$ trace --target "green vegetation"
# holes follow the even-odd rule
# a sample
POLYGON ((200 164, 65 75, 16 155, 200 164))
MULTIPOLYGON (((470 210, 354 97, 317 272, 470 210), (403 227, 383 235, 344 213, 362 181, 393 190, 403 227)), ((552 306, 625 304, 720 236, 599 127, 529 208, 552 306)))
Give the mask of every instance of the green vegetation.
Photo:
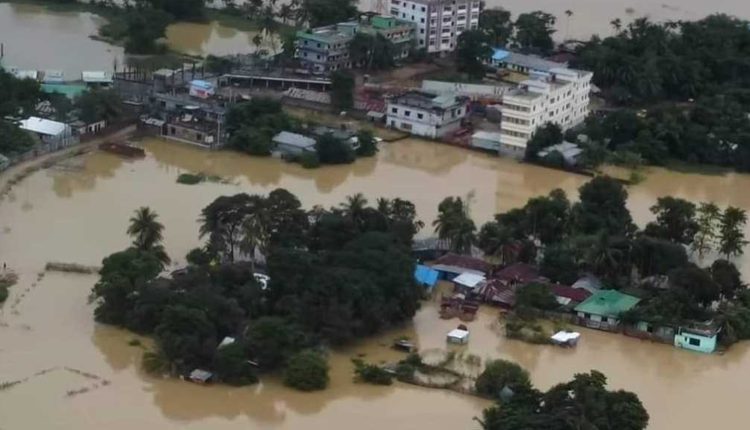
POLYGON ((456 59, 459 71, 467 74, 470 79, 481 80, 485 74, 485 67, 484 63, 492 54, 492 48, 490 45, 490 38, 481 30, 469 30, 461 33, 458 38, 456 52, 456 59))
POLYGON ((414 283, 410 244, 419 227, 413 204, 400 200, 379 200, 377 208, 370 207, 362 195, 351 196, 341 207, 304 211, 297 197, 279 188, 266 196, 241 194, 220 197, 203 209, 200 219, 200 236, 206 239, 205 245, 188 253, 189 267, 170 279, 158 277, 164 267, 161 240, 163 229, 156 215, 147 208, 140 208, 131 220, 128 232, 134 240, 132 247, 105 257, 92 297, 96 303, 95 316, 98 321, 154 336, 156 349, 144 357, 144 365, 158 373, 187 373, 197 367, 212 370, 220 380, 232 384, 252 384, 261 373, 286 369, 285 380, 293 386, 308 389, 323 387, 327 378, 325 361, 315 353, 301 351, 326 345, 344 344, 358 338, 375 334, 390 326, 410 319, 418 308, 422 290, 414 283), (255 255, 259 253, 265 257, 270 282, 263 287, 255 278, 255 255), (235 342, 218 348, 225 337, 234 337, 235 342))
POLYGON ((359 146, 356 151, 357 156, 367 157, 374 156, 378 151, 377 143, 373 134, 371 130, 363 129, 357 133, 357 139, 359 146))
POLYGON ((611 391, 606 388, 606 377, 600 372, 593 370, 589 373, 576 374, 571 381, 555 385, 546 392, 542 392, 529 385, 519 385, 501 401, 496 405, 484 410, 483 417, 480 422, 484 430, 532 430, 555 429, 606 429, 645 430, 649 421, 649 416, 636 394, 623 390, 611 391))
POLYGON ((355 81, 353 75, 347 71, 337 70, 331 76, 332 87, 331 94, 331 100, 333 107, 339 110, 346 110, 352 108, 354 104, 354 93, 355 81))
POLYGON ((327 133, 317 139, 315 147, 319 161, 323 164, 347 164, 351 163, 356 159, 356 155, 350 144, 345 141, 334 136, 333 134, 327 133))
POLYGON ((359 359, 351 359, 355 367, 355 379, 360 381, 377 385, 391 385, 393 381, 393 375, 379 366, 366 363, 359 359))
POLYGON ((476 227, 473 221, 470 217, 469 208, 471 196, 464 200, 460 197, 447 197, 438 205, 438 217, 433 221, 433 225, 437 234, 440 239, 446 239, 450 241, 452 251, 460 253, 470 253, 472 247, 476 241, 476 227))
POLYGON ((515 363, 504 360, 494 360, 487 363, 485 368, 481 374, 477 377, 475 385, 476 392, 481 395, 496 400, 501 398, 503 389, 507 387, 509 389, 515 391, 522 388, 530 388, 531 384, 529 374, 524 368, 515 363))
POLYGON ((318 352, 310 350, 304 350, 292 356, 289 360, 287 367, 284 372, 283 380, 285 385, 303 391, 314 391, 326 389, 329 381, 328 372, 329 368, 325 358, 318 352))
POLYGON ((349 44, 348 50, 351 61, 355 64, 359 65, 366 70, 383 70, 392 68, 395 64, 394 60, 395 48, 392 42, 380 33, 374 35, 362 32, 358 32, 349 44))
POLYGON ((178 176, 177 181, 179 184, 194 185, 200 183, 206 180, 206 176, 201 173, 197 174, 187 173, 183 173, 178 176))
POLYGON ((230 134, 229 145, 233 148, 254 155, 269 156, 273 147, 272 139, 278 132, 294 127, 293 119, 283 112, 281 104, 277 101, 269 98, 253 98, 253 100, 235 105, 230 109, 227 118, 227 130, 230 134))
POLYGON ((301 0, 299 7, 299 16, 308 21, 310 27, 315 27, 333 24, 349 20, 358 14, 356 3, 352 0, 301 0))

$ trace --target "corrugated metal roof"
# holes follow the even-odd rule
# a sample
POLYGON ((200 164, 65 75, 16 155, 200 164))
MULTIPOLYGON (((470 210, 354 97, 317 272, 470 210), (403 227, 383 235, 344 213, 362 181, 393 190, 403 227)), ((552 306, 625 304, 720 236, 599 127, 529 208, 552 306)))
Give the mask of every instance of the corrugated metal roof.
POLYGON ((82 71, 81 75, 84 82, 89 83, 110 83, 114 81, 111 74, 107 72, 103 71, 82 71))
POLYGON ((284 131, 283 131, 274 136, 273 140, 275 143, 288 145, 304 149, 308 149, 314 147, 317 142, 313 139, 308 137, 300 134, 284 131))
POLYGON ((45 119, 37 117, 29 117, 29 118, 21 121, 20 124, 22 129, 40 134, 51 136, 57 136, 63 134, 67 128, 66 124, 45 119))
POLYGON ((502 134, 503 133, 493 132, 482 131, 478 131, 472 135, 473 140, 474 139, 480 139, 487 140, 495 142, 500 142, 502 134))
POLYGON ((615 290, 602 290, 595 293, 582 303, 575 307, 575 312, 580 312, 597 315, 617 318, 622 313, 632 308, 641 301, 639 298, 629 295, 621 293, 615 290))

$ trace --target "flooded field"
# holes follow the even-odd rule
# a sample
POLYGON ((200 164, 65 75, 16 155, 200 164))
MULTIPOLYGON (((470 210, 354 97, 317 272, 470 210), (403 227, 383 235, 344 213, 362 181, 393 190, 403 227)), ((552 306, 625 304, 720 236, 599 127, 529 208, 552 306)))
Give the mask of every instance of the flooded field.
MULTIPOLYGON (((14 66, 23 69, 46 70, 62 70, 68 80, 79 79, 81 70, 113 70, 116 62, 121 67, 125 60, 123 48, 91 39, 105 22, 104 18, 85 12, 66 12, 52 11, 40 6, 21 4, 0 3, 0 40, 5 46, 5 57, 2 63, 6 66, 14 66)), ((256 32, 241 31, 224 26, 216 22, 200 23, 182 23, 171 24, 166 30, 166 43, 172 50, 191 55, 221 55, 250 53, 260 48, 272 51, 281 47, 279 42, 266 37, 258 47, 252 42, 256 32)))
MULTIPOLYGON (((380 196, 401 197, 415 201, 420 217, 429 225, 443 196, 475 194, 472 213, 479 222, 559 186, 572 194, 585 178, 433 143, 411 140, 384 145, 378 156, 349 165, 309 170, 277 160, 254 158, 230 152, 207 152, 185 145, 153 140, 146 142, 147 159, 129 162, 107 153, 95 152, 38 172, 16 185, 0 206, 0 259, 22 275, 0 313, 0 382, 23 381, 0 392, 0 429, 11 430, 31 428, 128 429, 136 425, 145 430, 177 428, 214 429, 328 429, 332 428, 399 429, 429 428, 439 430, 476 427, 472 419, 488 403, 458 394, 403 385, 377 387, 352 383, 350 358, 362 353, 369 362, 393 361, 402 356, 387 347, 393 339, 406 334, 423 349, 444 348, 444 335, 459 322, 439 319, 435 303, 427 302, 410 325, 330 354, 332 387, 322 393, 304 394, 286 389, 273 377, 264 378, 263 384, 246 388, 208 387, 149 377, 138 369, 144 347, 127 345, 136 335, 94 323, 87 296, 97 277, 54 273, 41 274, 46 261, 61 260, 94 265, 104 256, 127 245, 126 221, 137 206, 147 205, 156 210, 165 226, 165 246, 179 265, 186 251, 198 244, 196 219, 201 208, 220 195, 241 192, 264 192, 283 186, 298 195, 306 206, 338 204, 345 196, 360 191, 372 200, 380 196), (181 172, 201 172, 223 176, 229 184, 206 183, 188 187, 174 182, 181 172)), ((534 383, 544 389, 577 373, 596 368, 608 375, 612 385, 637 392, 652 416, 651 429, 704 429, 720 417, 726 428, 736 428, 750 417, 743 405, 750 365, 747 342, 736 346, 723 356, 708 356, 610 334, 586 330, 577 350, 531 345, 503 338, 494 308, 483 308, 478 319, 470 324, 471 340, 466 350, 483 358, 502 357, 517 361, 531 372, 534 383)), ((658 196, 671 195, 750 208, 749 175, 696 175, 655 169, 642 184, 630 188, 630 206, 639 224, 650 219, 648 208, 658 196)), ((749 265, 742 265, 747 280, 749 265)))

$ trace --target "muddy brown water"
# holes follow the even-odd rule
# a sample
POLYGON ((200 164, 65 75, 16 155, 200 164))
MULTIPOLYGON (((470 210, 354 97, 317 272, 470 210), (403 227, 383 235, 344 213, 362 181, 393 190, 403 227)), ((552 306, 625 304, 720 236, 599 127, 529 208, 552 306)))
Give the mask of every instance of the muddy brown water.
MULTIPOLYGON (((121 68, 125 60, 123 48, 90 38, 98 32, 98 28, 106 22, 104 18, 87 12, 67 12, 53 11, 37 5, 0 3, 0 40, 5 46, 5 57, 1 63, 8 67, 13 66, 22 69, 45 70, 62 70, 67 80, 80 79, 81 70, 113 70, 115 63, 121 68)), ((216 22, 200 23, 181 22, 168 26, 166 32, 166 43, 173 50, 186 54, 204 56, 210 54, 216 55, 243 54, 254 52, 257 48, 251 41, 257 32, 242 31, 224 26, 216 22)), ((259 47, 271 51, 281 48, 277 39, 273 41, 266 37, 259 47)))
MULTIPOLYGON (((164 242, 178 265, 187 250, 198 244, 196 219, 201 208, 219 195, 241 192, 264 192, 283 186, 298 195, 306 206, 336 204, 349 194, 362 191, 368 198, 401 196, 415 202, 421 218, 429 225, 443 196, 474 194, 472 213, 479 223, 496 213, 522 204, 530 197, 561 187, 572 194, 585 178, 430 142, 408 140, 384 145, 378 156, 348 165, 309 170, 277 160, 254 158, 230 152, 208 152, 185 145, 152 140, 145 142, 147 158, 130 162, 110 154, 94 152, 35 173, 16 185, 0 204, 0 258, 22 276, 0 312, 0 382, 23 380, 19 385, 0 391, 0 429, 9 430, 33 428, 122 429, 206 428, 321 429, 356 427, 365 429, 470 428, 487 402, 455 393, 397 384, 386 388, 352 383, 351 358, 361 354, 371 362, 392 361, 403 356, 387 347, 394 339, 406 335, 424 349, 445 348, 444 335, 460 322, 439 319, 435 303, 427 301, 412 323, 331 354, 331 387, 322 393, 304 394, 285 389, 275 377, 265 377, 262 384, 246 388, 203 387, 175 380, 148 377, 138 368, 144 348, 127 345, 136 335, 94 323, 87 296, 97 277, 49 272, 39 279, 44 263, 53 260, 95 265, 106 255, 127 245, 126 223, 134 208, 145 204, 156 210, 166 227, 164 242), (201 172, 220 175, 231 183, 176 184, 176 177, 183 172, 201 172)), ((485 359, 499 357, 515 360, 531 372, 533 381, 542 389, 595 367, 608 375, 612 386, 636 391, 652 414, 652 429, 702 429, 720 422, 723 428, 742 428, 750 414, 744 406, 750 374, 750 355, 744 342, 723 355, 701 355, 617 335, 585 330, 579 348, 572 350, 527 344, 503 338, 494 308, 483 308, 476 321, 469 323, 472 338, 464 350, 485 359)), ((640 224, 650 219, 648 208, 658 196, 671 195, 750 208, 750 176, 732 174, 700 175, 653 169, 643 183, 630 188, 630 206, 640 224)))

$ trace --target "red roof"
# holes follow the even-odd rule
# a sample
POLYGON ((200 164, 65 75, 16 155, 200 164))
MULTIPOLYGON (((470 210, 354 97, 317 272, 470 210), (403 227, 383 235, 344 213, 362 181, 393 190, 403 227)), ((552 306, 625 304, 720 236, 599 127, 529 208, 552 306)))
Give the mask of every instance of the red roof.
POLYGON ((497 280, 492 280, 483 285, 477 292, 484 301, 489 302, 493 302, 506 305, 512 308, 515 304, 515 292, 513 288, 497 280))
POLYGON ((506 282, 521 283, 527 283, 541 278, 537 267, 523 263, 516 263, 496 272, 491 278, 506 282))
POLYGON ((558 284, 554 284, 550 286, 552 291, 555 296, 567 298, 573 301, 578 302, 583 302, 592 295, 589 291, 583 289, 575 288, 558 284))
POLYGON ((481 272, 486 274, 490 272, 492 268, 492 265, 483 260, 467 256, 448 253, 434 262, 435 265, 453 266, 462 268, 481 272))

